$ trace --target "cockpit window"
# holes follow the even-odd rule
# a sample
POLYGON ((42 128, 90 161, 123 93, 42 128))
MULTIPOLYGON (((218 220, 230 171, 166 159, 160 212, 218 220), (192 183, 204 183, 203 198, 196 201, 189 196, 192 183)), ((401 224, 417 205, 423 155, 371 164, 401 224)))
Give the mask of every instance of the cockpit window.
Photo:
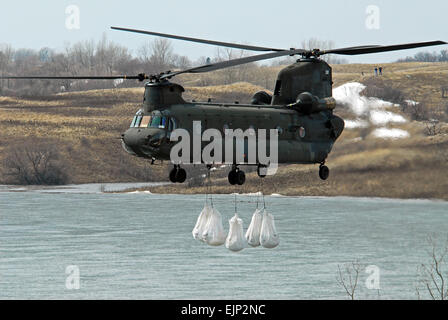
POLYGON ((139 127, 143 117, 140 115, 138 115, 134 124, 134 127, 139 127))
POLYGON ((177 124, 176 119, 171 117, 169 120, 168 127, 168 131, 170 132, 176 129, 177 128, 177 124))
MULTIPOLYGON (((168 118, 163 116, 144 116, 141 114, 135 116, 132 121, 130 127, 143 128, 149 127, 156 128, 160 128, 164 129, 168 124, 168 118)), ((170 126, 171 124, 171 119, 169 124, 170 126)), ((174 124, 174 130, 176 126, 174 124)))
POLYGON ((159 128, 165 128, 166 124, 166 117, 158 116, 153 116, 151 121, 150 123, 150 127, 159 128))
POLYGON ((141 127, 148 127, 148 125, 151 121, 151 116, 144 116, 142 119, 140 126, 141 127))

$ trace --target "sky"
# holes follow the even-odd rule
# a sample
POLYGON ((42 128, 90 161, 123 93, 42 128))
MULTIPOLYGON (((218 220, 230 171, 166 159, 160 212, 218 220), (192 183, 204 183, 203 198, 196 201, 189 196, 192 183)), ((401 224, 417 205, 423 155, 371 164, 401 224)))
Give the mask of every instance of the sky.
MULTIPOLYGON (((66 45, 85 40, 100 40, 104 34, 111 40, 127 47, 134 55, 144 43, 155 39, 151 36, 111 30, 110 25, 209 39, 281 48, 300 48, 302 41, 311 38, 334 41, 337 47, 378 44, 382 45, 411 42, 437 40, 448 41, 448 0, 409 1, 399 0, 332 0, 309 1, 289 0, 219 0, 162 1, 102 0, 42 0, 38 1, 2 0, 0 15, 0 44, 5 43, 17 48, 29 48, 36 49, 47 47, 62 51, 66 45)), ((202 56, 213 57, 216 53, 216 46, 172 40, 174 53, 189 56, 193 61, 202 56)), ((344 56, 351 62, 371 63, 390 62, 406 56, 411 56, 423 49, 405 50, 407 51, 364 55, 353 57, 344 56)), ((422 50, 439 51, 448 47, 440 46, 422 50)))

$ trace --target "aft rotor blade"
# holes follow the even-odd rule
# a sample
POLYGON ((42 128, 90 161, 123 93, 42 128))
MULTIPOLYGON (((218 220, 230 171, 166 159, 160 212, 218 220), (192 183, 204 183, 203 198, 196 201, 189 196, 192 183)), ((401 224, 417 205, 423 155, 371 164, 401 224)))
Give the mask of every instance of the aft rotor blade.
POLYGON ((202 73, 216 70, 235 66, 252 62, 263 60, 270 59, 283 56, 301 54, 306 53, 306 50, 300 49, 295 49, 293 50, 286 50, 278 52, 269 53, 236 59, 205 65, 192 68, 180 71, 167 73, 160 76, 160 79, 170 78, 176 75, 186 73, 202 73))
POLYGON ((145 34, 174 39, 201 43, 206 44, 221 46, 234 48, 246 50, 259 51, 284 51, 285 49, 272 48, 240 44, 225 42, 216 41, 189 37, 175 35, 160 33, 149 31, 142 30, 132 29, 117 27, 111 27, 111 29, 130 32, 145 34))
POLYGON ((150 77, 144 74, 140 74, 136 76, 128 76, 124 75, 116 76, 4 76, 0 77, 0 79, 45 79, 54 80, 58 79, 79 80, 114 80, 118 79, 131 80, 137 80, 142 81, 149 78, 150 77))
POLYGON ((319 52, 319 55, 328 54, 354 55, 355 55, 384 52, 399 50, 411 49, 416 48, 431 46, 442 45, 447 44, 447 42, 441 41, 431 41, 429 42, 422 42, 402 44, 385 46, 379 46, 381 45, 374 46, 352 47, 336 49, 324 50, 319 52))

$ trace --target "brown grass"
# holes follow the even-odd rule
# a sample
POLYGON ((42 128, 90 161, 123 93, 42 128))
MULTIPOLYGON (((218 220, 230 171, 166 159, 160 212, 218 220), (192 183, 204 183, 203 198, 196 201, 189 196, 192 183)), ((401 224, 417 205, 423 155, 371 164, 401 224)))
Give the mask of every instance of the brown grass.
MULTIPOLYGON (((136 110, 140 108, 144 88, 126 88, 63 93, 46 97, 25 99, 0 96, 0 161, 4 158, 7 148, 23 140, 42 141, 49 139, 57 146, 69 170, 72 183, 135 181, 166 181, 171 166, 167 164, 151 166, 147 161, 130 156, 122 150, 119 138, 121 133, 127 128, 136 110)), ((353 142, 361 134, 360 130, 345 130, 333 149, 327 162, 331 171, 329 180, 322 182, 317 176, 318 165, 301 166, 297 165, 281 166, 276 175, 260 180, 255 173, 248 173, 246 184, 241 187, 229 186, 225 172, 213 173, 213 192, 222 193, 259 191, 289 195, 342 195, 410 198, 433 198, 448 199, 448 136, 448 125, 443 124, 441 133, 433 137, 425 136, 425 123, 413 121, 399 126, 411 133, 411 138, 396 140, 375 139, 368 135, 364 140, 353 142)), ((448 102, 441 99, 440 85, 448 77, 448 63, 401 63, 397 64, 383 64, 384 70, 382 79, 386 84, 401 89, 414 100, 427 99, 434 106, 448 102)), ((181 79, 186 86, 185 99, 206 100, 211 97, 214 102, 249 102, 252 95, 264 87, 241 82, 228 85, 198 86, 190 75, 181 79)), ((333 65, 335 86, 351 81, 362 81, 371 77, 368 72, 372 72, 374 65, 333 65)), ((205 187, 187 188, 183 185, 171 185, 164 187, 151 189, 152 192, 194 193, 205 193, 205 187)), ((282 67, 272 67, 273 72, 277 71, 282 67)), ((4 182, 0 169, 0 183, 4 182)))

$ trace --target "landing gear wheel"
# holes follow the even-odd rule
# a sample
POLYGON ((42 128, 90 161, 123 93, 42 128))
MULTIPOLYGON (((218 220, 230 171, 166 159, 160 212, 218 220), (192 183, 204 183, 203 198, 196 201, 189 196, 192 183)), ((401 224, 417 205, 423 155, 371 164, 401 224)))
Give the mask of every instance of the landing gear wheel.
POLYGON ((185 170, 181 168, 177 165, 175 165, 173 169, 170 171, 169 178, 172 183, 181 183, 185 182, 186 178, 187 175, 185 170))
POLYGON ((176 183, 177 182, 176 178, 177 170, 178 170, 176 166, 175 168, 174 168, 170 171, 169 178, 172 183, 176 183))
POLYGON ((237 184, 237 171, 235 170, 231 170, 228 175, 228 180, 231 185, 233 185, 237 184))
POLYGON ((261 165, 257 167, 257 173, 260 178, 262 178, 266 177, 267 169, 265 166, 261 166, 261 165))
POLYGON ((245 182, 245 175, 244 171, 239 170, 239 171, 236 172, 237 180, 237 184, 239 185, 243 185, 245 182))
POLYGON ((327 179, 329 176, 329 169, 328 167, 324 165, 320 165, 319 170, 319 177, 323 180, 327 180, 327 179))
POLYGON ((179 168, 176 173, 176 182, 181 183, 185 182, 186 178, 186 173, 185 169, 179 168))

